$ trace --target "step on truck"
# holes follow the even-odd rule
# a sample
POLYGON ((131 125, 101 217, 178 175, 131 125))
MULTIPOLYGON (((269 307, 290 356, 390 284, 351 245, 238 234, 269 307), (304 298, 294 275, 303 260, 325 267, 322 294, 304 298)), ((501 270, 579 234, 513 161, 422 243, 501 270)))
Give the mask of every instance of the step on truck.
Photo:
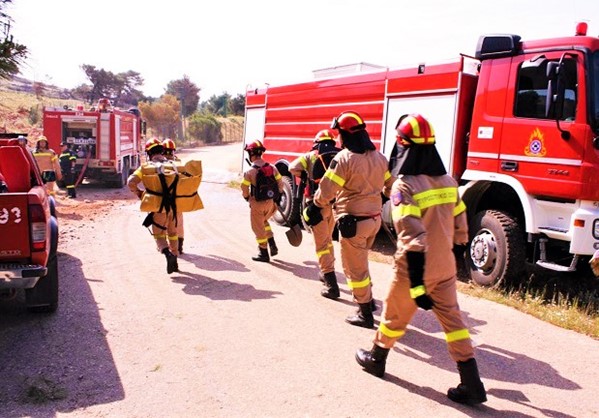
POLYGON ((139 109, 133 108, 126 111, 114 108, 108 99, 100 99, 97 105, 86 109, 81 105, 75 108, 43 107, 43 134, 48 140, 50 148, 59 153, 61 143, 68 143, 77 157, 75 169, 76 179, 85 178, 100 181, 107 185, 119 188, 124 186, 131 171, 140 165, 143 152, 145 129, 145 123, 142 119, 139 109))
POLYGON ((0 135, 0 299, 14 297, 20 289, 24 289, 27 309, 33 312, 53 312, 57 309, 59 290, 57 251, 58 239, 58 225, 53 197, 48 194, 44 185, 44 181, 53 181, 57 178, 54 170, 41 173, 31 152, 27 149, 18 145, 18 141, 9 135, 0 135))
MULTIPOLYGON (((310 149, 315 133, 329 127, 332 119, 344 110, 355 110, 365 119, 370 135, 379 150, 389 158, 391 173, 397 165, 394 127, 401 115, 414 112, 423 114, 435 128, 438 148, 448 172, 459 182, 461 195, 468 208, 470 243, 467 255, 471 280, 482 285, 495 285, 505 280, 519 280, 527 261, 547 269, 571 273, 583 267, 599 246, 599 37, 587 36, 587 23, 579 23, 574 36, 528 41, 514 34, 480 36, 474 56, 463 54, 450 62, 393 68, 371 67, 361 71, 354 66, 347 66, 352 74, 332 75, 344 69, 337 67, 315 72, 315 79, 293 84, 249 88, 246 93, 245 143, 262 138, 267 151, 265 159, 275 165, 286 179, 285 213, 294 223, 298 221, 300 201, 294 195, 296 184, 287 168, 290 161, 310 149)), ((392 228, 390 205, 388 201, 381 210, 385 224, 392 228)))

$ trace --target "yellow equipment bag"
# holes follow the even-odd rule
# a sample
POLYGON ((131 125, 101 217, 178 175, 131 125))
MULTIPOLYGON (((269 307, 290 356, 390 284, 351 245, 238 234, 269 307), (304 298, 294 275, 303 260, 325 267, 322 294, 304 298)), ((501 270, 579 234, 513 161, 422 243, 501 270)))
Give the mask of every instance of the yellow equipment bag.
POLYGON ((203 203, 197 191, 201 182, 202 174, 202 165, 200 160, 191 160, 184 164, 178 161, 170 161, 162 163, 151 163, 142 165, 142 181, 146 190, 143 195, 141 203, 140 210, 146 212, 189 212, 203 209, 203 203))

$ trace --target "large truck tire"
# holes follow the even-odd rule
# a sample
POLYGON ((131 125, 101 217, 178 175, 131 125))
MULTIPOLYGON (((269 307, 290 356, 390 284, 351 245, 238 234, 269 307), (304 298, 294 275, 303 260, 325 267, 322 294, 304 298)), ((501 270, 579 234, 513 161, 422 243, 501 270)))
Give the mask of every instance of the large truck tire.
POLYGON ((130 168, 129 159, 124 159, 121 173, 117 173, 117 180, 113 183, 113 187, 118 188, 123 188, 127 183, 127 182, 129 175, 130 168))
POLYGON ((284 226, 289 226, 297 224, 299 221, 299 212, 301 204, 299 202, 295 202, 292 179, 288 176, 282 175, 283 187, 283 196, 281 210, 291 225, 287 225, 285 220, 279 211, 275 212, 272 219, 278 224, 284 226))
POLYGON ((513 283, 521 280, 521 275, 523 274, 526 260, 524 239, 521 229, 515 219, 507 213, 495 210, 486 210, 478 213, 472 218, 469 225, 470 243, 466 257, 470 267, 470 279, 477 285, 489 287, 496 287, 505 282, 513 283))

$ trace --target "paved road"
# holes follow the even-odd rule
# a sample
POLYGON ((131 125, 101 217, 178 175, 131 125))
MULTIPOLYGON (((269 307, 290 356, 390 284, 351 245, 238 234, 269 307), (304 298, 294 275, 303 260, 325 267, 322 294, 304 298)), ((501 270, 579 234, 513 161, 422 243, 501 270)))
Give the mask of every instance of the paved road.
MULTIPOLYGON (((298 249, 285 243, 285 228, 274 226, 281 253, 269 264, 255 263, 249 258, 257 251, 249 225, 249 213, 240 193, 225 184, 236 175, 239 146, 204 148, 196 155, 204 161, 205 175, 200 190, 206 209, 186 216, 186 254, 180 258, 180 274, 166 275, 163 257, 155 252, 150 236, 142 227, 138 204, 127 192, 82 187, 77 202, 61 201, 61 304, 58 312, 50 317, 25 314, 18 300, 0 303, 0 416, 167 417, 585 417, 599 416, 596 369, 599 364, 599 341, 548 324, 504 306, 460 294, 460 302, 476 343, 480 370, 488 391, 489 402, 479 407, 458 406, 445 397, 446 390, 457 383, 457 372, 447 353, 442 331, 431 313, 419 311, 408 333, 390 353, 385 380, 364 373, 353 359, 356 348, 370 346, 374 331, 349 326, 342 320, 355 309, 346 285, 342 285, 342 298, 336 302, 322 298, 309 234, 298 249)), ((392 272, 388 264, 371 262, 375 297, 380 305, 392 272)))

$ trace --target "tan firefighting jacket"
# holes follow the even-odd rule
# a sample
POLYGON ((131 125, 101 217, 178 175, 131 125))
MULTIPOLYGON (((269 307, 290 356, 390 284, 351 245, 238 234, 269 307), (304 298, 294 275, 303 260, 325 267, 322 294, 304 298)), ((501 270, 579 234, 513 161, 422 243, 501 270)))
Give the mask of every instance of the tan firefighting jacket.
MULTIPOLYGON (((256 186, 256 179, 258 168, 250 167, 244 174, 243 180, 241 184, 242 196, 247 200, 256 201, 252 195, 251 190, 251 186, 256 186)), ((274 175, 277 182, 279 193, 283 193, 283 184, 282 177, 278 170, 275 166, 271 164, 273 168, 274 175)), ((262 167, 266 162, 262 158, 258 158, 251 163, 258 167, 262 167)))
POLYGON ((314 195, 314 201, 317 206, 322 207, 329 205, 332 200, 336 198, 334 207, 336 220, 346 214, 358 216, 375 216, 380 214, 382 206, 381 191, 388 197, 395 178, 390 174, 386 157, 377 151, 367 151, 363 154, 354 153, 344 149, 335 156, 320 183, 319 188, 314 195))
POLYGON ((396 260, 400 269, 407 269, 406 251, 425 252, 425 261, 424 278, 425 282, 446 279, 456 274, 456 268, 455 259, 452 250, 454 244, 464 244, 468 242, 468 232, 466 212, 466 207, 459 195, 456 181, 450 175, 432 176, 422 175, 400 175, 392 186, 391 201, 393 205, 392 217, 395 229, 398 234, 396 260))
POLYGON ((202 168, 201 161, 191 160, 184 164, 179 161, 169 161, 161 155, 153 157, 151 161, 140 166, 128 179, 128 186, 132 192, 139 194, 138 184, 142 182, 146 190, 142 193, 140 210, 144 212, 167 212, 174 209, 178 212, 188 212, 203 209, 203 203, 197 191, 201 182, 202 174, 202 168), (176 178, 178 183, 174 184, 176 178))
POLYGON ((61 171, 57 156, 54 150, 50 149, 43 150, 39 149, 34 149, 33 154, 41 171, 52 170, 56 172, 57 179, 61 179, 61 171))

